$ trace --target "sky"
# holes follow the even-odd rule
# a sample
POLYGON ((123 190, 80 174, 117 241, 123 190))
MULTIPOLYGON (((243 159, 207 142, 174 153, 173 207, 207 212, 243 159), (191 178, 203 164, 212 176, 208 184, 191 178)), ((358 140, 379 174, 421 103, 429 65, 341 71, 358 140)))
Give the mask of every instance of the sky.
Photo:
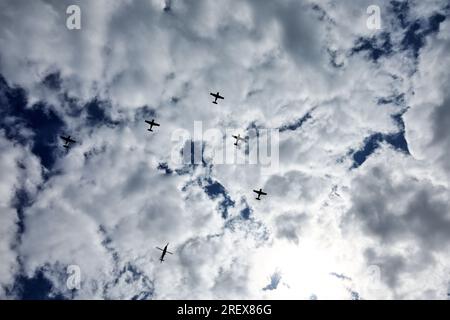
POLYGON ((298 0, 265 1, 247 0, 122 0, 118 1, 56 0, 0 0, 0 283, 1 299, 447 299, 450 279, 450 90, 450 3, 445 0, 340 1, 298 0), (265 135, 271 152, 253 162, 245 162, 253 150, 263 150, 265 135), (80 8, 80 28, 69 28, 74 14, 66 9, 73 4, 80 8), (61 135, 69 135, 77 141, 68 150, 62 147, 61 135), (232 153, 233 161, 221 161, 213 156, 221 152, 232 153), (210 92, 219 92, 226 98, 213 105, 210 92), (231 134, 249 137, 235 148, 231 134), (150 132, 144 120, 153 119, 161 125, 150 132), (169 243, 169 252, 161 263, 159 249, 169 243), (253 190, 262 188, 268 194, 257 201, 253 190), (378 17, 380 24, 375 28, 369 22, 378 17), (260 149, 251 148, 257 140, 260 149))

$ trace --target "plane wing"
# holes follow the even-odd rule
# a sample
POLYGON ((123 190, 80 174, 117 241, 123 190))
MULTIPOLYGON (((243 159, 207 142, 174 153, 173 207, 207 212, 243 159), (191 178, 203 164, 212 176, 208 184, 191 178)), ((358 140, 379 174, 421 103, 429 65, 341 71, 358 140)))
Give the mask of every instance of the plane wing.
POLYGON ((164 251, 164 250, 158 247, 155 248, 158 249, 162 251, 164 251))
POLYGON ((261 190, 253 190, 253 192, 257 193, 259 195, 267 195, 267 193, 266 193, 261 190))
POLYGON ((147 120, 145 120, 146 123, 151 124, 151 122, 147 120))
POLYGON ((166 253, 172 254, 174 254, 168 251, 166 251, 166 253))
POLYGON ((61 139, 67 143, 75 143, 76 141, 68 137, 60 136, 61 139))

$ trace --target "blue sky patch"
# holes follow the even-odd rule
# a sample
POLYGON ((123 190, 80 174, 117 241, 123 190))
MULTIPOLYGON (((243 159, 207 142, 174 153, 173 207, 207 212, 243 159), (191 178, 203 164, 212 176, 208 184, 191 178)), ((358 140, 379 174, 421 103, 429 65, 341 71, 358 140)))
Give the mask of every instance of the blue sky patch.
POLYGON ((416 59, 419 55, 419 51, 425 44, 425 38, 429 35, 438 31, 440 23, 441 23, 447 18, 442 14, 436 13, 427 20, 417 20, 413 22, 409 25, 403 38, 401 42, 402 49, 411 51, 416 59))
POLYGON ((277 288, 279 284, 281 279, 281 275, 279 272, 275 272, 275 273, 271 275, 270 282, 267 286, 262 289, 262 290, 266 291, 267 290, 273 290, 277 289, 277 288))
POLYGON ((312 118, 311 113, 312 112, 309 112, 305 114, 305 115, 294 122, 293 123, 284 125, 279 129, 280 131, 281 132, 291 130, 289 131, 294 131, 301 127, 305 122, 312 118))
POLYGON ((0 108, 0 124, 5 131, 7 138, 18 142, 25 145, 31 140, 31 150, 41 161, 42 165, 48 169, 52 168, 56 158, 54 151, 55 144, 59 135, 63 130, 64 126, 63 120, 52 110, 43 103, 37 103, 27 109, 27 97, 25 91, 20 88, 13 88, 9 87, 3 77, 0 76, 0 100, 2 104, 2 108, 0 108), (24 128, 31 130, 34 134, 29 139, 24 132, 24 128))
POLYGON ((240 214, 243 219, 248 220, 250 217, 252 213, 252 209, 247 205, 244 207, 245 208, 241 210, 240 214))
POLYGON ((16 277, 14 286, 12 292, 8 292, 8 295, 15 294, 22 300, 63 300, 64 298, 62 295, 53 293, 53 286, 50 280, 46 278, 42 270, 38 270, 33 277, 29 278, 25 276, 21 275, 16 277))
POLYGON ((55 91, 59 91, 61 89, 62 81, 59 71, 54 73, 49 74, 43 79, 42 84, 43 82, 44 86, 50 89, 55 91))
POLYGON ((169 168, 168 164, 164 162, 163 163, 159 163, 157 169, 165 172, 166 175, 169 175, 173 173, 173 170, 169 168))
POLYGON ((395 133, 387 134, 377 133, 373 134, 364 140, 364 146, 359 150, 353 153, 353 160, 354 162, 352 168, 357 168, 363 164, 371 154, 373 154, 379 147, 381 142, 387 142, 397 150, 406 154, 410 154, 407 142, 405 138, 405 130, 402 113, 397 115, 393 116, 394 121, 396 122, 400 130, 395 133))
POLYGON ((224 198, 219 204, 219 210, 222 214, 222 216, 225 220, 228 216, 228 208, 234 207, 235 203, 230 197, 226 191, 222 184, 217 181, 213 181, 212 178, 207 178, 203 181, 207 183, 203 188, 207 194, 211 199, 215 199, 221 196, 224 198))
POLYGON ((392 9, 393 13, 395 14, 402 28, 406 28, 408 24, 409 6, 409 5, 408 1, 392 1, 390 2, 392 9))
POLYGON ((381 97, 377 100, 377 104, 381 105, 384 104, 405 105, 405 97, 404 93, 400 94, 394 95, 387 97, 381 97))
POLYGON ((370 38, 359 38, 356 42, 355 47, 352 49, 351 54, 362 52, 366 52, 369 58, 376 62, 377 62, 380 57, 390 55, 392 52, 393 45, 392 44, 390 34, 387 32, 383 32, 378 35, 374 36, 370 38))

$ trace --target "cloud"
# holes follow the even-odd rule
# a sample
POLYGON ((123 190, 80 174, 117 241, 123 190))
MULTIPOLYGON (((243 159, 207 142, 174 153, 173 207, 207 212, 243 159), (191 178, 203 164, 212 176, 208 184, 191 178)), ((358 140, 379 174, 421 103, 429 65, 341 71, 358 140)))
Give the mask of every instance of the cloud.
MULTIPOLYGON (((1 296, 21 297, 20 282, 38 279, 52 283, 47 297, 139 299, 202 298, 322 298, 441 298, 441 283, 447 275, 449 170, 448 89, 448 9, 444 1, 431 1, 429 6, 417 1, 376 1, 382 12, 382 31, 368 30, 366 9, 373 1, 350 2, 286 1, 276 3, 249 1, 116 1, 46 1, 3 1, 0 5, 0 58, 2 117, 1 164, 7 177, 0 182, 2 201, 1 257, 4 263, 0 273, 1 296), (223 148, 221 139, 200 144, 194 133, 194 121, 202 121, 203 132, 213 127, 227 138, 226 129, 245 135, 268 128, 279 128, 279 167, 267 172, 257 165, 217 164, 208 159, 198 166, 173 162, 184 146, 223 148), (66 266, 73 264, 81 266, 82 289, 73 292, 66 287, 66 266), (70 4, 81 6, 82 30, 67 30, 65 8, 70 4), (67 153, 62 150, 58 135, 69 134, 78 141, 67 153), (160 265, 157 246, 168 244, 173 253, 160 265), (381 279, 377 290, 371 287, 373 265, 380 265, 381 279), (210 104, 209 92, 218 91, 226 98, 217 105, 210 104), (147 131, 146 118, 155 118, 161 125, 152 134, 147 131), (30 200, 24 205, 15 203, 19 190, 25 190, 30 200), (269 195, 256 202, 252 190, 263 188, 269 195), (191 135, 172 142, 175 130, 186 130, 191 135), (345 275, 346 281, 329 274, 345 275)), ((246 147, 236 150, 238 159, 245 157, 246 147)))
POLYGON ((5 291, 13 285, 15 276, 19 271, 20 267, 17 253, 17 249, 20 244, 20 236, 23 228, 19 210, 20 200, 17 196, 19 191, 26 193, 32 194, 36 192, 36 188, 41 179, 41 175, 39 163, 37 159, 31 155, 29 150, 15 144, 5 138, 3 131, 0 131, 0 164, 2 173, 2 182, 0 186, 0 218, 1 222, 0 233, 0 258, 2 262, 0 269, 0 295, 5 296, 5 291))

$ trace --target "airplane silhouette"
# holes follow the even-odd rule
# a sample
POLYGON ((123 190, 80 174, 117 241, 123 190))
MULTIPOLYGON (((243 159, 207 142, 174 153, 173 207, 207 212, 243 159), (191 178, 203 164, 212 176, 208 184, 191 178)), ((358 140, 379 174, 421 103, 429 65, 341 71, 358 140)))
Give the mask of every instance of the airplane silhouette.
POLYGON ((224 98, 222 95, 221 97, 218 91, 216 94, 212 93, 209 94, 214 97, 215 97, 215 100, 211 103, 218 104, 217 101, 217 99, 224 99, 224 98))
POLYGON ((167 254, 165 253, 174 254, 172 253, 168 251, 167 252, 167 248, 169 244, 168 242, 167 245, 163 248, 165 249, 162 249, 158 247, 156 247, 157 249, 162 251, 162 253, 160 259, 159 259, 161 263, 164 261, 164 256, 167 254))
POLYGON ((241 141, 246 141, 246 138, 244 138, 240 137, 240 135, 239 133, 236 137, 236 135, 232 135, 232 137, 236 139, 236 142, 233 144, 236 146, 238 146, 238 142, 241 141))
POLYGON ((151 121, 146 120, 144 121, 150 125, 150 128, 147 130, 153 132, 152 128, 154 127, 152 126, 160 126, 160 124, 156 123, 154 120, 153 118, 151 121))
POLYGON ((75 143, 76 141, 72 139, 71 140, 71 136, 63 137, 65 136, 60 136, 61 139, 65 142, 63 146, 63 147, 67 149, 69 148, 71 143, 75 143))
POLYGON ((258 197, 257 195, 256 200, 261 200, 260 197, 262 195, 267 195, 267 193, 263 192, 261 188, 259 191, 255 190, 252 191, 258 194, 258 197))

